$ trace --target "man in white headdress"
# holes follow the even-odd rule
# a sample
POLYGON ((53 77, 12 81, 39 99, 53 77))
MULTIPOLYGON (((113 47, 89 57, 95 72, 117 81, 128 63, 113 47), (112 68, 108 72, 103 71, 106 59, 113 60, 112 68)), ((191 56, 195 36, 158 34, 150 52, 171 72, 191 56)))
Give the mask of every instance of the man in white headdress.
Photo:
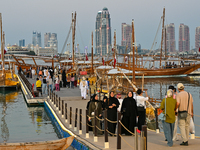
POLYGON ((88 87, 87 80, 86 82, 85 77, 83 77, 81 82, 80 83, 79 89, 80 88, 81 89, 81 93, 82 99, 86 99, 86 96, 88 87))

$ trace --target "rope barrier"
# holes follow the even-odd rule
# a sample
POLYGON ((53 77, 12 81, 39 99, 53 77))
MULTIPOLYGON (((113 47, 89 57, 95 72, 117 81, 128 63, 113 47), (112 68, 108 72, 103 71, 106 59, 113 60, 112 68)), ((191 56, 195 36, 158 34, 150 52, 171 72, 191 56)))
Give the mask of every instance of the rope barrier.
POLYGON ((85 116, 81 114, 82 117, 87 117, 85 116))
POLYGON ((101 119, 96 116, 96 120, 97 119, 101 121, 104 121, 104 119, 101 119))
POLYGON ((81 122, 81 124, 86 125, 85 123, 81 122))
POLYGON ((94 128, 94 126, 92 126, 87 123, 88 126, 94 128))
POLYGON ((126 128, 121 122, 122 121, 119 121, 122 126, 130 133, 133 135, 135 135, 135 134, 126 128))
POLYGON ((117 123, 117 121, 112 121, 106 118, 105 118, 108 122, 113 123, 117 123))
POLYGON ((194 116, 199 117, 200 117, 200 115, 195 115, 194 113, 194 116))
POLYGON ((90 117, 88 114, 87 117, 93 118, 95 117, 90 117))
POLYGON ((105 131, 101 129, 96 126, 96 128, 100 131, 105 131))
POLYGON ((107 128, 106 131, 113 136, 116 136, 118 134, 114 134, 109 131, 108 130, 107 128))
POLYGON ((129 144, 120 134, 119 135, 123 141, 133 149, 135 148, 129 144))
POLYGON ((194 124, 196 126, 200 127, 200 125, 194 124))

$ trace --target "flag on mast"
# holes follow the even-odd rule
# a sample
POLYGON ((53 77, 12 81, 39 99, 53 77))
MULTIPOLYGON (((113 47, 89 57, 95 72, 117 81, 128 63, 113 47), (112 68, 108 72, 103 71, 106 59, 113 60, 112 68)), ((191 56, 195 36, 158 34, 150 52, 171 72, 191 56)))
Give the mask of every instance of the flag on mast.
POLYGON ((114 63, 113 67, 115 68, 116 62, 116 56, 115 54, 114 63))
POLYGON ((85 46, 85 53, 86 61, 88 61, 87 50, 87 46, 85 46))
MULTIPOLYGON (((4 54, 8 51, 7 47, 5 47, 4 50, 4 54)), ((1 55, 0 53, 0 57, 1 59, 1 55)))
POLYGON ((105 65, 104 62, 105 64, 103 56, 102 58, 103 66, 105 65))

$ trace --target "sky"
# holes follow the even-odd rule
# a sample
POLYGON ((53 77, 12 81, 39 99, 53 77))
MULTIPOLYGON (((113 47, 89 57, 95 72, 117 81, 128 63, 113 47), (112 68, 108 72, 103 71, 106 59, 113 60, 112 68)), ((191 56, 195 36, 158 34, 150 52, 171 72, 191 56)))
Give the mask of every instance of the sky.
MULTIPOLYGON (((6 39, 6 44, 10 43, 12 45, 16 43, 19 44, 19 39, 25 39, 25 43, 28 44, 32 42, 32 32, 35 31, 41 32, 42 38, 42 48, 44 45, 44 33, 46 32, 57 33, 58 41, 58 51, 60 52, 63 46, 69 30, 71 22, 71 14, 76 11, 77 15, 76 38, 76 43, 79 43, 82 52, 84 48, 87 45, 90 53, 91 48, 91 33, 95 31, 95 24, 97 12, 101 10, 105 7, 107 7, 111 18, 111 30, 112 42, 114 35, 114 30, 116 30, 117 44, 121 45, 121 23, 131 24, 132 19, 134 19, 135 32, 136 44, 141 44, 142 49, 151 49, 163 12, 163 8, 165 7, 166 24, 173 23, 175 24, 176 49, 178 49, 178 30, 180 23, 183 23, 189 27, 190 33, 190 47, 195 48, 195 28, 200 25, 200 19, 199 12, 200 0, 125 0, 1 0, 0 11, 2 13, 3 23, 3 31, 5 31, 6 39)), ((159 43, 161 42, 161 28, 155 41, 159 43)), ((70 35, 68 43, 72 44, 70 35)), ((94 43, 95 45, 95 39, 93 39, 94 43)))

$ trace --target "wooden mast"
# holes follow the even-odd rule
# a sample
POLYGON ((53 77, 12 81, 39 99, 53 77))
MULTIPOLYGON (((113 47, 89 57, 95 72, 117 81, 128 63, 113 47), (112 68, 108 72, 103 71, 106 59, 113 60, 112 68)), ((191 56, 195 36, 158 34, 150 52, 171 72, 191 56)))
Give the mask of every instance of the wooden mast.
POLYGON ((166 42, 167 38, 166 34, 167 36, 166 31, 166 26, 165 29, 165 61, 167 57, 167 40, 166 42))
POLYGON ((93 69, 93 31, 91 37, 92 41, 92 45, 91 54, 92 55, 91 58, 92 59, 91 61, 92 65, 91 63, 92 68, 91 72, 93 73, 94 72, 93 69))
POLYGON ((73 19, 73 14, 72 12, 72 17, 73 29, 72 27, 73 31, 72 38, 73 39, 72 46, 72 53, 73 53, 72 55, 73 59, 72 57, 73 61, 72 65, 73 63, 73 69, 75 64, 74 61, 74 47, 75 39, 75 35, 76 21, 76 12, 75 10, 75 14, 73 19))
POLYGON ((163 41, 164 27, 165 13, 165 7, 163 10, 163 18, 162 31, 162 35, 161 42, 161 46, 160 59, 160 67, 161 69, 162 61, 161 63, 162 59, 162 51, 163 41))
POLYGON ((134 39, 135 41, 134 34, 134 20, 132 20, 132 46, 133 52, 132 50, 133 54, 133 59, 132 62, 133 60, 132 64, 133 62, 132 66, 133 64, 132 75, 132 82, 135 82, 135 43, 134 39))

